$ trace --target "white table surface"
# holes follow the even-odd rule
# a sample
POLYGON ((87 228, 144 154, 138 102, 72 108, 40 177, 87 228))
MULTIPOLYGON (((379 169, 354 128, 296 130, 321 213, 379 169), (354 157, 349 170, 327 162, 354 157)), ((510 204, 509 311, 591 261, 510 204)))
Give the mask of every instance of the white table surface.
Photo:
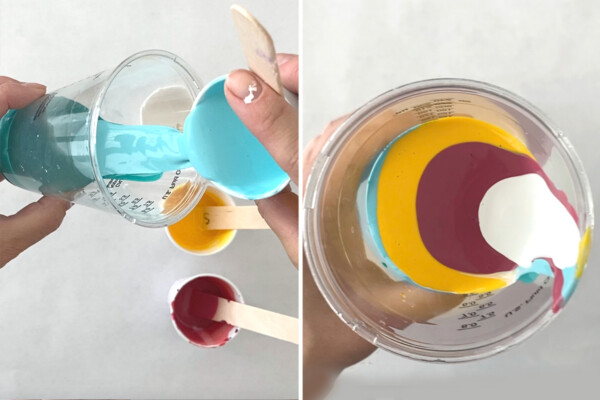
MULTIPOLYGON (((76 205, 69 211, 62 228, 0 270, 0 398, 292 398, 297 396, 298 347, 243 330, 224 348, 205 350, 188 345, 172 328, 167 301, 168 289, 175 280, 205 272, 223 274, 239 287, 247 303, 290 315, 298 316, 298 276, 272 231, 239 232, 231 247, 212 257, 198 257, 186 254, 173 247, 162 230, 142 228, 113 215, 76 205)), ((137 51, 153 48, 169 50, 186 60, 205 82, 246 65, 229 12, 230 2, 218 0, 206 1, 66 1, 0 0, 0 74, 57 88, 113 66, 137 51)), ((271 33, 279 51, 298 52, 298 1, 238 0, 259 18, 271 33)), ((40 196, 0 183, 0 213, 9 215, 40 196)))
MULTIPOLYGON (((600 107, 597 101, 600 85, 600 3, 593 1, 565 1, 549 0, 523 1, 464 1, 403 0, 399 1, 303 0, 303 47, 304 143, 321 131, 327 122, 358 107, 382 92, 402 84, 424 79, 446 77, 470 78, 496 84, 522 96, 544 111, 572 141, 588 172, 596 205, 600 205, 600 107)), ((597 384, 600 373, 600 260, 596 244, 578 289, 562 314, 548 327, 509 351, 485 360, 458 365, 436 365, 409 360, 381 351, 343 372, 330 399, 467 399, 524 398, 548 399, 583 398, 598 398, 597 384)))

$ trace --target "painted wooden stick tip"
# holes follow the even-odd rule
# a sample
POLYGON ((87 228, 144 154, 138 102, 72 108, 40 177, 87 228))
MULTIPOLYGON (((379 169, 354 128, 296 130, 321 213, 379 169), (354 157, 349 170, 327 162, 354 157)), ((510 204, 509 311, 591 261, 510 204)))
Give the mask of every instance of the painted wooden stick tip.
POLYGON ((231 10, 232 18, 238 32, 238 36, 249 68, 279 94, 283 96, 283 87, 279 72, 274 44, 270 34, 266 29, 252 14, 242 7, 238 5, 232 5, 231 10))

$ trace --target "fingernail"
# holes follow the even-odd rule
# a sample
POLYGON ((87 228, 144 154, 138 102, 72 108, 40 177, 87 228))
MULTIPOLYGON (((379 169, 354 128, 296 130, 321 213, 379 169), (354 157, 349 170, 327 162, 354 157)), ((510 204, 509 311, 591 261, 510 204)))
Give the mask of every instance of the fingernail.
POLYGON ((28 87, 33 88, 37 90, 46 90, 46 86, 38 83, 23 83, 23 85, 28 87))
POLYGON ((293 55, 289 54, 282 53, 278 54, 277 55, 277 62, 279 66, 282 66, 293 58, 293 55))
POLYGON ((254 101, 260 96, 262 89, 260 84, 256 78, 249 72, 245 70, 236 70, 229 74, 225 84, 228 89, 238 98, 242 100, 247 104, 248 104, 254 101))

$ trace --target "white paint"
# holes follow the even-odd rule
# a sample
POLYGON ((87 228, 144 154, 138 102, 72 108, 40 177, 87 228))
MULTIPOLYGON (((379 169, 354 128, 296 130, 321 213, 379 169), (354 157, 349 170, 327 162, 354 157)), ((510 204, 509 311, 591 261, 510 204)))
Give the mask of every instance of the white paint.
POLYGON ((257 90, 257 86, 256 83, 252 83, 248 88, 249 93, 244 99, 244 103, 248 104, 251 103, 254 98, 254 92, 258 91, 257 90))
POLYGON ((536 174, 527 174, 521 176, 508 178, 497 182, 486 192, 479 206, 479 216, 480 228, 485 240, 497 251, 521 266, 529 266, 535 258, 550 257, 559 269, 576 265, 580 236, 578 228, 574 220, 562 203, 553 195, 543 178, 536 174))

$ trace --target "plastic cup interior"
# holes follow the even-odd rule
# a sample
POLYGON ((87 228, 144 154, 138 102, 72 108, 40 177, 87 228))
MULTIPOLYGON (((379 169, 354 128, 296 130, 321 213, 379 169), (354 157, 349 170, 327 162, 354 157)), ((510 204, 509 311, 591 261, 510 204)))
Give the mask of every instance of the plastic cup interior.
POLYGON ((456 115, 469 116, 497 126, 512 134, 524 142, 555 185, 566 193, 579 218, 579 227, 582 234, 593 225, 591 193, 582 165, 567 138, 559 131, 555 130, 545 117, 530 104, 505 90, 481 82, 447 79, 414 83, 385 93, 363 106, 339 127, 316 160, 307 185, 304 208, 305 218, 305 249, 311 271, 319 288, 334 312, 358 334, 379 347, 404 356, 427 361, 454 362, 472 360, 495 354, 523 340, 551 321, 557 315, 551 311, 553 278, 540 275, 534 283, 517 282, 497 291, 472 295, 433 292, 407 283, 394 281, 366 256, 367 233, 361 230, 357 213, 357 189, 366 167, 381 150, 402 132, 429 120, 456 115))

